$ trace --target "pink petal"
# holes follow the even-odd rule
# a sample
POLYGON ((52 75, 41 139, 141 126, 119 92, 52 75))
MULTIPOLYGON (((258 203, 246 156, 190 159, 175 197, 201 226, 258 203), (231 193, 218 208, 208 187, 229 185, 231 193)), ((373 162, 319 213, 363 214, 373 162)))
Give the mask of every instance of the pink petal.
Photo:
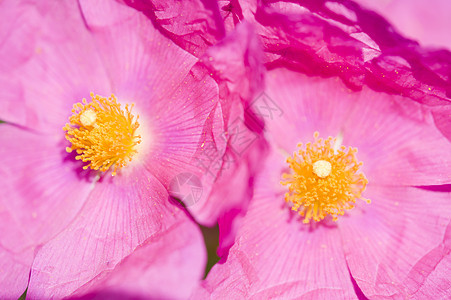
POLYGON ((448 30, 451 26, 451 20, 449 16, 451 13, 451 3, 446 0, 419 0, 415 1, 403 0, 388 0, 384 1, 356 0, 356 2, 360 4, 365 8, 373 10, 377 12, 386 18, 398 29, 407 36, 418 41, 424 46, 445 47, 451 50, 451 43, 448 30))
POLYGON ((193 157, 205 140, 207 135, 218 135, 223 132, 221 114, 218 108, 218 99, 217 84, 211 79, 203 66, 196 64, 196 58, 176 45, 154 28, 152 22, 141 13, 124 5, 107 1, 103 4, 84 1, 80 5, 100 51, 104 56, 114 91, 120 99, 137 104, 134 110, 140 117, 143 144, 140 162, 169 189, 172 181, 181 173, 190 173, 200 177, 201 172, 193 157), (111 16, 103 14, 104 8, 112 12, 111 16))
POLYGON ((232 164, 228 165, 229 161, 224 163, 222 172, 216 182, 213 190, 209 197, 207 205, 205 205, 205 210, 210 212, 212 221, 214 216, 218 222, 223 225, 220 233, 222 241, 220 248, 226 248, 230 245, 234 238, 235 232, 237 227, 233 223, 234 218, 238 215, 245 215, 248 205, 251 200, 253 192, 254 178, 261 168, 261 163, 266 154, 266 146, 263 140, 255 140, 253 145, 241 155, 236 155, 231 151, 226 154, 228 159, 232 160, 232 164), (226 244, 227 235, 229 235, 230 242, 226 244))
POLYGON ((65 124, 73 104, 88 96, 90 91, 104 93, 110 90, 108 80, 92 39, 79 12, 77 2, 21 1, 2 1, 0 32, 4 42, 0 54, 0 84, 5 85, 7 90, 0 105, 0 119, 36 130, 48 132, 58 130, 65 124))
POLYGON ((5 146, 0 149, 0 175, 3 179, 0 184, 0 197, 5 200, 3 204, 5 208, 24 229, 27 237, 10 235, 7 241, 3 241, 3 245, 9 248, 24 247, 41 243, 49 239, 64 228, 79 211, 91 189, 92 181, 79 172, 80 164, 72 160, 66 152, 64 143, 58 137, 38 134, 27 131, 8 124, 1 124, 0 129, 0 143, 5 146), (25 238, 30 242, 25 243, 25 238))
MULTIPOLYGON (((337 76, 345 82, 346 86, 354 90, 359 90, 366 85, 378 91, 384 91, 391 94, 401 95, 429 105, 449 105, 451 97, 451 53, 445 50, 427 49, 422 48, 415 42, 404 38, 382 17, 371 11, 361 8, 354 3, 333 1, 293 3, 289 1, 269 1, 259 2, 242 0, 238 1, 221 1, 220 6, 226 11, 222 14, 227 25, 232 27, 244 18, 254 24, 263 41, 268 69, 283 66, 311 75, 318 75, 324 77, 337 76)), ((438 0, 411 3, 405 7, 404 0, 392 0, 389 5, 403 11, 404 16, 411 9, 422 14, 437 6, 444 7, 440 12, 444 14, 449 5, 438 4, 438 0)), ((382 10, 385 15, 396 15, 397 23, 405 23, 395 10, 382 10)), ((449 137, 449 129, 441 121, 437 121, 437 127, 449 137)), ((414 30, 420 26, 435 23, 419 22, 415 19, 417 26, 410 28, 414 30)), ((389 2, 371 3, 371 7, 382 7, 389 2)), ((447 21, 434 15, 434 21, 447 21)), ((445 33, 446 29, 437 31, 437 34, 445 33)), ((368 0, 359 0, 368 4, 368 0)), ((435 36, 429 32, 428 36, 435 36)))
POLYGON ((355 296, 350 276, 343 255, 340 239, 335 228, 318 227, 313 229, 303 224, 284 204, 283 193, 275 193, 273 186, 280 185, 280 162, 284 162, 283 156, 275 155, 266 163, 264 172, 257 178, 256 193, 240 228, 234 244, 231 248, 227 259, 213 267, 201 289, 194 294, 193 298, 210 296, 212 298, 254 298, 258 299, 269 298, 298 298, 303 297, 307 299, 328 298, 351 298, 355 296))
POLYGON ((0 291, 11 293, 9 297, 18 298, 23 292, 27 284, 35 247, 47 241, 65 228, 79 212, 91 189, 92 181, 78 173, 79 164, 70 159, 61 140, 52 136, 40 135, 6 124, 0 124, 0 175, 2 179, 0 183, 0 266, 0 277, 2 273, 8 274, 6 280, 1 280, 0 291))
MULTIPOLYGON (((436 265, 434 266, 434 270, 432 271, 418 290, 412 297, 412 299, 424 299, 430 297, 437 299, 445 299, 450 296, 450 292, 451 282, 449 278, 449 271, 451 268, 451 258, 449 253, 436 265)), ((450 240, 448 237, 448 241, 450 240)))
POLYGON ((18 299, 23 293, 27 287, 28 284, 29 274, 34 255, 34 248, 22 246, 31 243, 26 238, 21 224, 18 224, 0 202, 0 276, 0 299, 18 299), (14 248, 11 247, 10 240, 15 242, 14 248), (5 242, 8 246, 2 246, 5 242))
POLYGON ((97 51, 101 54, 112 88, 111 92, 115 93, 119 101, 136 103, 136 111, 144 114, 149 110, 154 110, 153 104, 159 102, 166 105, 178 87, 182 85, 197 60, 194 56, 183 50, 162 34, 155 28, 151 21, 141 13, 129 7, 114 1, 88 1, 80 1, 81 11, 87 23, 96 46, 97 51))
POLYGON ((359 96, 355 93, 347 93, 347 88, 336 79, 326 79, 315 77, 311 77, 284 69, 276 69, 268 73, 267 79, 266 100, 268 107, 256 108, 270 116, 265 119, 267 130, 280 148, 285 152, 287 157, 297 150, 297 143, 312 142, 314 132, 318 131, 321 137, 337 136, 340 132, 354 101, 359 96))
POLYGON ((0 83, 4 82, 7 87, 3 104, 4 110, 11 113, 0 118, 11 122, 41 130, 55 130, 65 124, 73 104, 92 92, 105 96, 115 93, 121 103, 132 102, 137 104, 137 111, 142 113, 149 109, 149 103, 164 101, 173 96, 175 87, 180 86, 196 61, 195 57, 181 49, 154 29, 153 25, 144 15, 116 2, 92 3, 82 1, 79 7, 69 8, 59 3, 49 7, 41 8, 44 4, 33 4, 19 11, 12 5, 8 14, 18 18, 25 13, 26 25, 31 22, 30 26, 17 27, 11 32, 15 35, 5 47, 8 51, 5 56, 17 57, 16 61, 9 59, 3 68, 8 75, 7 79, 0 78, 0 83), (37 36, 43 36, 43 40, 35 42, 28 41, 24 47, 14 46, 15 39, 23 40, 23 35, 33 39, 37 36), (53 21, 63 19, 62 26, 55 27, 53 21), (17 79, 10 75, 13 71, 17 73, 17 79), (39 10, 48 11, 46 15, 41 15, 39 10), (23 59, 20 54, 26 51, 23 59), (74 33, 73 28, 79 28, 74 33), (70 10, 72 14, 66 16, 70 10))
POLYGON ((444 106, 435 107, 432 109, 432 113, 434 117, 434 121, 437 127, 440 131, 447 139, 451 141, 451 105, 448 105, 444 106))
MULTIPOLYGON (((264 83, 264 67, 262 63, 262 46, 253 26, 247 22, 243 22, 232 32, 216 45, 209 48, 201 60, 208 68, 212 72, 212 76, 218 83, 221 89, 226 90, 221 93, 223 97, 222 102, 223 109, 227 112, 231 104, 239 97, 246 103, 251 102, 258 94, 262 92, 264 83)), ((226 119, 229 114, 226 113, 226 119)))
POLYGON ((180 216, 176 223, 172 224, 166 231, 156 234, 139 247, 119 264, 102 280, 94 280, 77 291, 76 295, 82 295, 87 291, 92 291, 85 298, 109 297, 113 296, 130 299, 143 298, 174 299, 187 299, 203 276, 206 258, 206 253, 202 235, 198 227, 187 217, 180 216))
MULTIPOLYGON (((251 5, 255 6, 257 4, 253 1, 246 1, 246 3, 240 2, 236 0, 218 0, 219 11, 221 15, 227 32, 232 31, 237 25, 243 21, 244 17, 247 17, 247 15, 243 16, 243 9, 245 9, 247 5, 251 5), (241 6, 245 6, 244 8, 241 6)), ((251 20, 252 18, 247 19, 251 20)))
POLYGON ((365 195, 372 200, 371 204, 358 207, 351 211, 348 216, 341 218, 338 222, 344 245, 346 260, 352 275, 364 293, 369 298, 394 296, 404 298, 416 292, 430 275, 434 276, 434 268, 450 251, 448 228, 451 220, 451 207, 449 203, 451 196, 450 192, 437 192, 410 187, 373 186, 369 185, 365 195))
POLYGON ((14 215, 10 212, 5 204, 7 199, 0 196, 0 295, 1 299, 18 299, 27 288, 30 270, 33 261, 35 248, 33 243, 26 234, 27 228, 23 228, 21 223, 14 219, 14 215))
POLYGON ((84 177, 83 173, 79 173, 81 165, 70 158, 65 149, 65 144, 59 137, 35 134, 7 124, 0 124, 0 144, 4 145, 0 150, 0 175, 3 179, 0 184, 0 197, 9 201, 4 201, 4 205, 25 230, 28 237, 35 245, 47 240, 63 229, 79 211, 85 200, 90 192, 93 182, 92 178, 84 177))
POLYGON ((184 215, 181 211, 167 202, 167 194, 166 190, 159 181, 143 168, 128 168, 126 173, 113 177, 105 177, 98 182, 78 216, 67 229, 40 249, 34 261, 28 291, 28 295, 33 298, 63 297, 72 294, 78 289, 94 280, 101 280, 125 258, 148 239, 166 231, 184 215))
MULTIPOLYGON (((202 171, 196 159, 196 154, 204 145, 209 136, 219 137, 223 132, 222 115, 219 109, 217 85, 208 75, 205 69, 197 64, 180 84, 174 88, 167 98, 150 103, 150 108, 147 114, 147 119, 149 130, 148 136, 150 140, 149 153, 145 158, 145 167, 167 187, 174 178, 181 173, 188 172, 200 177, 202 176, 202 171)), ((224 142, 218 139, 219 144, 224 142)))
POLYGON ((347 121, 343 128, 343 144, 359 148, 358 158, 364 163, 363 169, 371 183, 393 185, 435 185, 451 183, 451 143, 437 130, 430 110, 410 100, 410 99, 378 92, 365 88, 359 94, 359 100, 349 105, 353 106, 353 112, 348 115, 347 121))

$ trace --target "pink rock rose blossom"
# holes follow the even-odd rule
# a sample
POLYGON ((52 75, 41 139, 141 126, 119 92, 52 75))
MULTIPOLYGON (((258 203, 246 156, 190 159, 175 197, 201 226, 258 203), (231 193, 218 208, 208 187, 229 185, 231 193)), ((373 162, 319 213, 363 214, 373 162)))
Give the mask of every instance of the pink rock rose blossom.
MULTIPOLYGON (((308 76, 282 68, 278 68, 268 72, 266 94, 285 112, 280 118, 266 121, 267 136, 272 146, 272 153, 264 165, 264 170, 257 176, 254 196, 227 257, 212 269, 202 287, 192 297, 220 299, 227 296, 235 299, 262 298, 353 299, 362 294, 369 298, 388 297, 423 299, 427 296, 439 299, 450 297, 448 275, 450 246, 451 196, 451 144, 435 126, 430 108, 400 96, 375 91, 367 87, 358 92, 351 91, 337 78, 326 79, 308 76), (303 178, 298 184, 320 177, 317 172, 290 168, 286 159, 299 149, 297 143, 314 142, 313 133, 318 131, 321 137, 337 137, 337 143, 358 148, 357 157, 363 164, 360 169, 369 182, 361 198, 371 199, 371 204, 357 199, 354 209, 347 210, 334 223, 328 215, 320 222, 302 223, 309 216, 325 210, 326 204, 311 211, 307 208, 303 216, 292 210, 294 202, 283 200, 289 189, 280 183, 286 180, 283 174, 294 174, 303 178)), ((325 192, 332 199, 341 187, 334 181, 322 181, 325 187, 314 190, 325 192)), ((301 204, 299 212, 312 196, 297 189, 293 195, 301 204)), ((341 169, 333 165, 329 175, 336 179, 341 169)), ((345 193, 356 192, 354 188, 345 193)))
MULTIPOLYGON (((400 35, 382 17, 349 1, 223 1, 221 5, 226 24, 232 27, 244 19, 253 23, 263 41, 268 72, 266 94, 284 113, 279 119, 265 119, 266 135, 272 145, 270 157, 264 163, 264 169, 255 179, 255 188, 248 212, 242 220, 233 245, 211 272, 192 298, 276 298, 341 299, 394 297, 419 299, 430 298, 450 298, 448 271, 450 265, 451 164, 450 85, 451 54, 445 50, 427 50, 400 35), (325 211, 326 206, 307 209, 308 196, 301 197, 282 184, 289 174, 305 175, 294 171, 285 160, 300 149, 296 144, 314 142, 315 131, 323 138, 330 136, 337 138, 337 144, 358 148, 357 158, 364 163, 360 170, 369 181, 361 196, 358 192, 354 209, 341 211, 340 206, 336 206, 337 222, 332 222, 332 215, 317 223, 312 220, 306 225, 302 221, 325 211), (305 212, 301 218, 292 208, 305 212), (371 199, 371 204, 365 203, 364 199, 371 199)), ((220 229, 228 225, 220 222, 220 229)), ((219 244, 230 243, 227 239, 219 244)))

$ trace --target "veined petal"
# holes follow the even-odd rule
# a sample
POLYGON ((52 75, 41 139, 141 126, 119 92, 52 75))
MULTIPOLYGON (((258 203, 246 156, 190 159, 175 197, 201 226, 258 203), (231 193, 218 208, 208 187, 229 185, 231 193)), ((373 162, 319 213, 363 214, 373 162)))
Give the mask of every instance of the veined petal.
MULTIPOLYGON (((223 126, 219 107, 217 86, 202 66, 196 65, 180 84, 174 87, 167 99, 160 99, 152 104, 151 108, 145 115, 148 121, 150 144, 148 154, 144 159, 144 163, 150 172, 156 176, 167 188, 174 178, 181 173, 186 172, 192 173, 200 178, 203 172, 197 158, 196 153, 203 150, 210 135, 218 139, 223 132, 223 126)), ((216 143, 225 143, 220 138, 216 143)), ((215 152, 226 147, 219 147, 215 152)))
POLYGON ((433 272, 435 267, 450 252, 449 237, 449 224, 451 217, 451 207, 449 203, 451 196, 450 192, 437 192, 419 188, 407 187, 369 186, 365 194, 373 202, 367 207, 356 208, 346 217, 341 218, 338 223, 343 242, 348 266, 354 279, 367 297, 392 296, 406 297, 415 293, 433 272))
POLYGON ((358 157, 364 162, 363 169, 370 182, 377 184, 394 185, 411 185, 416 186, 446 184, 451 183, 451 143, 436 127, 430 109, 415 102, 410 99, 379 92, 364 88, 358 95, 359 99, 352 104, 353 112, 349 114, 346 123, 343 127, 343 143, 358 148, 358 157))
POLYGON ((428 275, 426 279, 416 292, 412 295, 412 299, 422 299, 432 296, 438 299, 442 298, 445 299, 449 296, 451 283, 449 279, 449 271, 451 268, 451 258, 449 252, 434 268, 428 275))
POLYGON ((0 124, 0 174, 2 178, 0 185, 0 263, 1 274, 6 274, 5 280, 0 280, 3 285, 0 290, 8 293, 1 296, 16 298, 22 294, 26 287, 36 247, 46 242, 64 229, 73 219, 77 215, 91 190, 93 182, 89 177, 84 177, 77 168, 81 169, 78 163, 70 159, 64 149, 62 141, 58 137, 38 134, 7 124, 0 124))
POLYGON ((270 116, 265 119, 267 130, 280 148, 290 156, 298 143, 311 141, 314 132, 318 131, 322 137, 338 136, 348 115, 352 109, 353 102, 357 99, 358 95, 349 91, 337 78, 326 79, 317 77, 311 77, 281 68, 268 72, 267 79, 267 100, 266 114, 270 116))
MULTIPOLYGON (((31 244, 37 245, 47 240, 63 229, 79 211, 91 190, 94 180, 80 172, 81 168, 64 150, 64 142, 57 137, 53 136, 38 134, 7 124, 0 124, 0 145, 0 174, 3 178, 0 184, 0 193, 4 207, 21 224, 31 244)), ((21 247, 31 246, 28 242, 21 247)), ((3 242, 4 247, 10 243, 3 242)))
POLYGON ((34 261, 28 291, 28 295, 35 298, 62 297, 70 295, 95 278, 102 279, 126 257, 147 240, 168 230, 184 213, 167 202, 167 194, 166 190, 159 181, 143 168, 137 168, 133 170, 128 170, 128 174, 105 178, 96 185, 78 216, 67 229, 40 249, 34 261))
POLYGON ((276 118, 266 120, 268 130, 280 148, 290 154, 299 142, 310 142, 313 132, 318 131, 322 137, 342 137, 342 144, 358 148, 358 159, 363 161, 363 170, 371 183, 391 185, 396 184, 415 186, 445 184, 451 182, 451 143, 436 127, 433 113, 439 113, 438 109, 433 110, 403 97, 375 91, 365 87, 359 92, 352 91, 336 78, 327 79, 310 77, 283 69, 269 71, 267 95, 281 114, 276 118))
POLYGON ((3 210, 0 202, 0 231, 1 235, 0 246, 0 297, 3 299, 16 299, 20 297, 27 288, 30 270, 34 256, 34 248, 30 246, 23 248, 21 242, 28 245, 30 242, 26 240, 25 235, 19 224, 15 224, 14 221, 8 213, 3 210), (18 247, 12 250, 9 244, 7 249, 3 244, 6 239, 6 243, 13 235, 18 247))
POLYGON ((138 110, 142 113, 155 110, 155 103, 167 105, 177 87, 183 84, 186 78, 197 61, 196 57, 185 51, 159 32, 154 25, 144 14, 116 1, 88 1, 80 1, 82 14, 87 23, 97 51, 102 56, 102 61, 112 88, 111 92, 124 102, 135 103, 138 110))
POLYGON ((77 291, 74 295, 82 295, 89 291, 87 295, 80 298, 87 299, 102 297, 119 297, 123 299, 149 298, 170 299, 187 299, 203 276, 206 258, 206 253, 202 235, 198 227, 188 217, 178 216, 177 222, 168 227, 166 231, 156 234, 147 240, 119 264, 104 278, 95 278, 77 291))

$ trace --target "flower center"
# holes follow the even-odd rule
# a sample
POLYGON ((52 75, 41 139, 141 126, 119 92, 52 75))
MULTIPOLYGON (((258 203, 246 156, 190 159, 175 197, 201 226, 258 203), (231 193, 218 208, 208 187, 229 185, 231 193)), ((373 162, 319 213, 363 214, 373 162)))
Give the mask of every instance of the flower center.
POLYGON ((331 163, 325 160, 319 160, 312 164, 313 172, 315 174, 320 178, 324 178, 330 175, 332 168, 332 167, 331 163))
POLYGON ((365 189, 368 181, 363 173, 358 171, 363 162, 358 162, 356 157, 357 149, 343 146, 334 151, 334 146, 337 140, 331 137, 325 140, 319 138, 318 131, 314 135, 315 141, 312 143, 307 143, 303 148, 301 143, 297 146, 300 148, 296 154, 286 160, 292 172, 283 174, 284 181, 280 183, 288 187, 289 191, 285 195, 285 200, 290 203, 293 211, 298 211, 300 215, 304 217, 303 223, 309 223, 310 220, 319 221, 323 220, 327 215, 331 215, 335 222, 339 215, 344 215, 345 210, 353 209, 356 199, 361 199, 370 204, 370 200, 362 197, 362 193, 365 189))
POLYGON ((141 141, 141 136, 136 135, 136 131, 139 126, 138 119, 139 115, 135 118, 131 113, 133 106, 125 105, 125 110, 121 109, 121 105, 117 101, 116 97, 112 94, 108 99, 91 93, 91 102, 88 103, 85 98, 81 103, 74 104, 72 111, 73 115, 69 117, 69 122, 63 128, 66 132, 66 138, 72 145, 65 150, 70 153, 75 150, 77 154, 76 159, 88 163, 83 169, 89 168, 104 172, 108 170, 112 167, 113 170, 112 175, 116 175, 118 169, 123 167, 132 160, 133 155, 137 153, 136 147, 141 141))

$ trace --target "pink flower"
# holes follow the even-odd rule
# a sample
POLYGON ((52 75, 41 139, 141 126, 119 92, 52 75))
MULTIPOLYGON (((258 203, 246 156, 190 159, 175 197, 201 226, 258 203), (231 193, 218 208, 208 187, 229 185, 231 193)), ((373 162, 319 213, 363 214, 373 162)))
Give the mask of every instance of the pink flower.
POLYGON ((305 75, 279 68, 268 72, 266 93, 284 112, 283 116, 266 122, 267 133, 272 145, 272 153, 264 165, 264 170, 257 176, 254 197, 238 231, 235 241, 223 263, 214 267, 194 298, 199 296, 243 298, 275 298, 340 299, 356 298, 361 293, 370 298, 384 297, 443 298, 449 297, 447 270, 449 266, 451 210, 449 185, 451 181, 451 144, 434 126, 431 109, 403 97, 375 91, 365 86, 360 92, 353 92, 336 78, 324 79, 305 75), (328 145, 317 141, 323 148, 304 145, 314 141, 313 135, 317 130, 321 137, 336 137, 337 141, 328 145), (357 148, 359 153, 339 159, 338 144, 357 148), (287 162, 287 158, 300 150, 298 158, 287 162), (365 199, 370 199, 372 204, 367 204, 365 199), (300 142, 304 143, 303 147, 296 146, 300 142), (363 166, 355 165, 362 160, 363 166), (366 177, 369 182, 365 191, 366 177), (334 223, 331 217, 338 217, 334 223))
MULTIPOLYGON (((0 298, 19 297, 28 286, 28 297, 40 298, 119 293, 140 297, 148 296, 178 298, 186 298, 203 273, 205 252, 200 232, 183 210, 168 202, 172 180, 185 172, 201 177, 202 170, 194 161, 206 140, 220 141, 224 130, 222 110, 218 95, 218 83, 212 79, 206 67, 196 58, 162 35, 142 13, 113 1, 92 2, 88 1, 70 2, 36 1, 28 2, 2 1, 0 35, 4 41, 1 50, 0 83, 3 88, 0 118, 8 123, 0 125, 0 174, 3 179, 0 184, 0 298), (84 98, 89 99, 72 112, 70 108, 84 98), (90 170, 83 171, 82 166, 103 171, 102 176, 90 170), (100 95, 91 103, 90 91, 100 95), (113 92, 118 103, 107 99, 113 92), (136 105, 126 111, 125 103, 136 105), (107 176, 117 171, 116 177, 107 176), (117 142, 113 148, 111 139, 117 142)), ((227 137, 221 141, 227 145, 227 137)))

